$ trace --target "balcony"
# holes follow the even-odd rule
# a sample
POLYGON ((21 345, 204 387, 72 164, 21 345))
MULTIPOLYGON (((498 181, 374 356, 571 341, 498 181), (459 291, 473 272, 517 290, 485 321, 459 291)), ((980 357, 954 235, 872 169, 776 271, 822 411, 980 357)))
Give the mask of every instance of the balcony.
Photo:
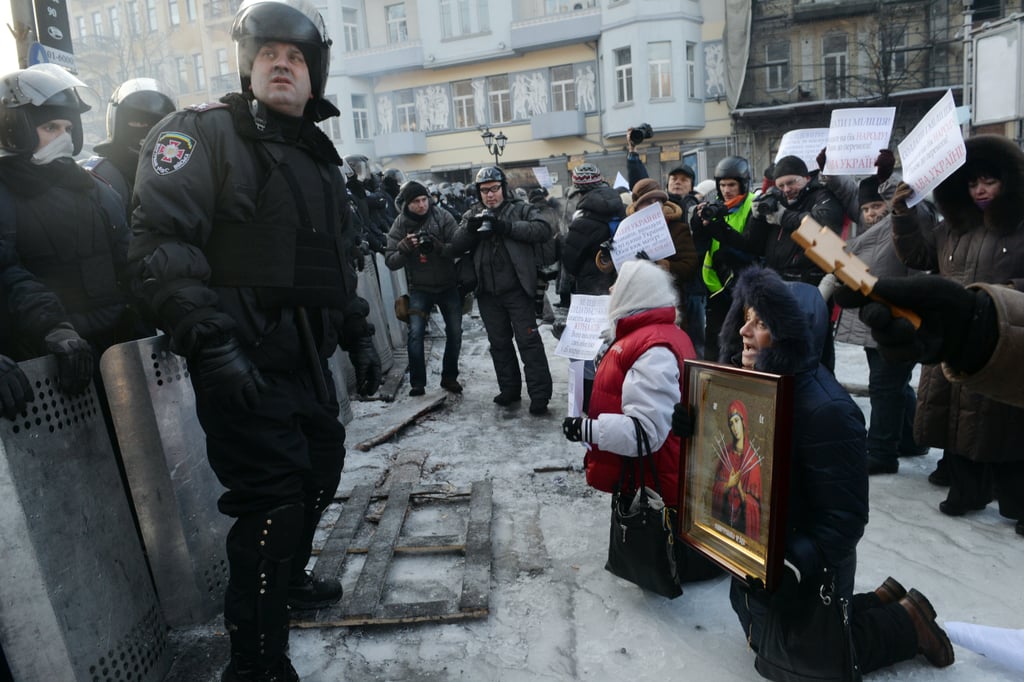
POLYGON ((873 0, 800 0, 793 5, 793 18, 794 22, 816 21, 824 19, 836 19, 853 16, 874 13, 877 9, 877 2, 873 0))
POLYGON ((374 150, 376 158, 426 154, 427 150, 426 133, 418 131, 401 131, 387 134, 377 135, 374 139, 374 150))
POLYGON ((580 136, 586 134, 585 114, 581 111, 573 110, 569 111, 556 111, 533 115, 531 119, 531 133, 534 140, 564 137, 580 136))
POLYGON ((395 44, 343 53, 342 58, 342 74, 350 76, 371 76, 396 71, 424 68, 424 59, 422 43, 418 41, 409 41, 395 44))
MULTIPOLYGON (((554 47, 599 39, 601 34, 601 9, 594 6, 585 6, 580 9, 574 9, 530 17, 515 21, 510 27, 510 48, 517 51, 554 47)), ((593 3, 576 2, 572 5, 592 5, 593 3)))

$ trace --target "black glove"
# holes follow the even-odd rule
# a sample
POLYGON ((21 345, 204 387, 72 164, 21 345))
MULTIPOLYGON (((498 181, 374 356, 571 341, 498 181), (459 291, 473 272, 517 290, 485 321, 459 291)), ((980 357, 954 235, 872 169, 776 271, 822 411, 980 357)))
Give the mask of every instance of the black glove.
POLYGON ((374 394, 380 386, 382 379, 382 371, 380 358, 372 342, 372 336, 360 336, 352 344, 348 351, 350 360, 355 370, 356 376, 356 389, 359 395, 366 396, 374 394))
POLYGON ((466 218, 467 227, 470 232, 476 233, 487 218, 485 216, 478 214, 466 218))
POLYGON ((891 205, 893 215, 899 216, 907 214, 910 210, 907 204, 907 200, 913 195, 913 189, 906 183, 901 181, 897 186, 892 196, 891 205))
POLYGON ((888 303, 915 311, 921 318, 921 327, 915 330, 907 319, 894 317, 887 305, 869 300, 854 291, 844 288, 834 293, 835 300, 842 307, 862 307, 859 318, 872 329, 872 334, 885 358, 899 362, 917 361, 926 364, 945 362, 956 370, 971 373, 981 368, 991 355, 999 336, 995 309, 990 297, 981 290, 969 290, 941 276, 923 276, 879 279, 873 289, 873 293, 888 303))
POLYGON ((10 420, 14 420, 22 411, 26 403, 34 401, 35 397, 28 379, 17 363, 7 356, 0 355, 0 414, 10 420))
POLYGON ((510 222, 496 218, 492 218, 492 228, 495 233, 503 235, 508 235, 511 231, 512 225, 510 222))
POLYGON ((690 413, 689 406, 681 401, 674 406, 671 423, 672 432, 679 437, 683 439, 688 439, 693 436, 695 429, 695 423, 694 415, 690 413))
POLYGON ((884 182, 892 175, 895 164, 895 158, 892 152, 887 149, 882 149, 875 161, 876 171, 876 176, 880 184, 884 182))
POLYGON ((567 417, 563 420, 562 427, 563 433, 566 439, 572 442, 581 442, 583 438, 582 430, 583 418, 579 417, 567 417))
POLYGON ((783 567, 779 584, 771 595, 769 602, 771 610, 783 615, 783 617, 792 617, 798 615, 806 608, 800 582, 792 568, 788 565, 783 567))
POLYGON ((91 383, 94 367, 94 355, 90 344, 73 329, 66 327, 57 327, 49 332, 44 338, 45 349, 56 356, 61 390, 71 395, 79 394, 86 390, 91 383))
POLYGON ((224 340, 212 345, 200 347, 190 360, 190 369, 196 374, 198 386, 214 400, 230 409, 237 410, 253 410, 259 405, 261 391, 266 390, 266 385, 258 369, 248 357, 235 338, 230 336, 224 340))
POLYGON ((649 256, 645 250, 641 250, 635 253, 635 259, 651 261, 649 256))

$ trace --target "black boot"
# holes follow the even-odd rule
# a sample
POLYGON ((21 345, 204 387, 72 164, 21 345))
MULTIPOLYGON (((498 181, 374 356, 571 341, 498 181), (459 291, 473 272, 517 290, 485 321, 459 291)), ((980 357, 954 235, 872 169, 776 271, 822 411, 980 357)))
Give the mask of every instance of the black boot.
POLYGON ((221 682, 299 682, 299 677, 291 664, 290 660, 286 655, 282 655, 272 666, 266 666, 249 661, 239 656, 233 656, 228 665, 222 673, 221 682))
POLYGON ((332 577, 323 578, 316 576, 311 572, 303 572, 303 578, 299 581, 292 580, 288 587, 288 607, 297 610, 305 610, 323 608, 335 604, 342 598, 343 590, 341 582, 332 577))

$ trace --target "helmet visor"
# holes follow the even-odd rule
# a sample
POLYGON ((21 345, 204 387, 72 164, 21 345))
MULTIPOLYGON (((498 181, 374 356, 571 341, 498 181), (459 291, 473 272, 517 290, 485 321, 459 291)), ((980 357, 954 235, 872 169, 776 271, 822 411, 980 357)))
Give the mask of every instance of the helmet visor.
POLYGON ((48 63, 40 64, 4 76, 0 82, 0 102, 7 108, 14 108, 27 105, 40 106, 61 92, 70 89, 74 90, 81 105, 80 112, 87 111, 100 103, 100 99, 94 90, 60 66, 48 63))

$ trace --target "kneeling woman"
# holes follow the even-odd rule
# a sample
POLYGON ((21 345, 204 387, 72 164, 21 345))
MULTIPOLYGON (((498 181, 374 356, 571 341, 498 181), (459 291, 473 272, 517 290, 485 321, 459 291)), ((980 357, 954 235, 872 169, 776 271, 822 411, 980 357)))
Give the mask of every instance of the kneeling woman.
POLYGON ((817 290, 808 284, 783 282, 773 270, 750 268, 742 273, 733 296, 732 304, 720 334, 721 362, 772 373, 794 375, 793 441, 785 545, 786 569, 779 589, 771 594, 734 578, 729 596, 751 646, 757 650, 769 611, 804 612, 799 605, 818 599, 818 578, 825 564, 835 570, 837 594, 851 601, 853 642, 860 670, 863 674, 922 653, 933 666, 946 667, 955 660, 950 641, 935 621, 935 612, 925 597, 913 589, 908 592, 890 577, 876 591, 853 596, 857 544, 868 520, 868 479, 866 459, 866 432, 862 413, 844 389, 818 361, 827 330, 827 307, 817 290))

